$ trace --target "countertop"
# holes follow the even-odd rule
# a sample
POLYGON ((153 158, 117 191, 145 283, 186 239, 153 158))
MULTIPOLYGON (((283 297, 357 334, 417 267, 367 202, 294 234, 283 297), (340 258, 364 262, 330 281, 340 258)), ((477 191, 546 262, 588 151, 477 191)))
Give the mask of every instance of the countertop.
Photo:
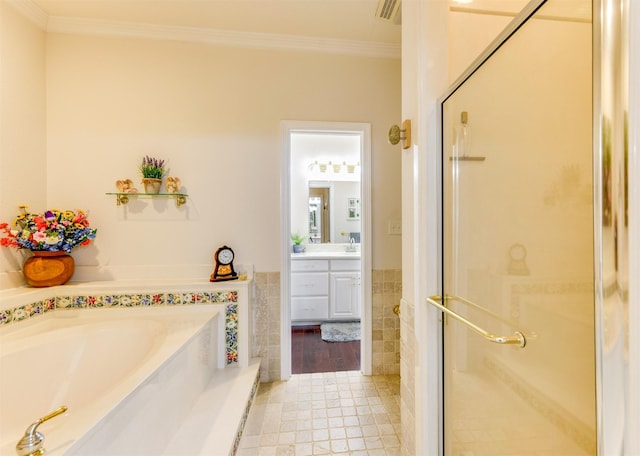
POLYGON ((291 253, 291 260, 312 259, 360 259, 360 251, 353 252, 339 251, 307 251, 300 253, 291 253))

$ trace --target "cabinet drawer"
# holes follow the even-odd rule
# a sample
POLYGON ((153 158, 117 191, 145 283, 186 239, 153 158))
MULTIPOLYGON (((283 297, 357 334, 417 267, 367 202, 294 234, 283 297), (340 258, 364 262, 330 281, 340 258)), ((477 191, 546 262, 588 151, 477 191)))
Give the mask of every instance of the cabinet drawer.
POLYGON ((328 271, 328 260, 291 260, 291 272, 317 271, 328 271))
POLYGON ((325 273, 295 273, 291 275, 291 296, 307 296, 328 295, 328 273, 324 272, 325 273))
POLYGON ((307 297, 305 298, 292 298, 291 301, 292 308, 291 309, 291 317, 292 321, 309 320, 326 320, 328 317, 328 297, 307 297))
POLYGON ((360 259, 338 259, 336 260, 331 260, 331 271, 360 271, 360 259))

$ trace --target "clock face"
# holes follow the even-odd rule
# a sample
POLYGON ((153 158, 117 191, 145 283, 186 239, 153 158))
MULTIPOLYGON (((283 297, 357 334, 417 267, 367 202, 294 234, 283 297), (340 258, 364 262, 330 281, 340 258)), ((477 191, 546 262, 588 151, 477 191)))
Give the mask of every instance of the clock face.
POLYGON ((222 264, 229 264, 233 261, 234 255, 231 249, 226 248, 221 250, 220 250, 218 254, 218 261, 222 264))

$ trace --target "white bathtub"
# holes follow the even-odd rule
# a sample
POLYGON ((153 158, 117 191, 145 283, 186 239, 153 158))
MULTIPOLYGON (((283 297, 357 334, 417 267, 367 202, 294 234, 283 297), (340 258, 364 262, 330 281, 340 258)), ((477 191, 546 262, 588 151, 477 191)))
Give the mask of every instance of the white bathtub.
POLYGON ((131 455, 162 454, 169 444, 176 430, 212 377, 224 362, 224 305, 207 305, 98 309, 56 310, 43 316, 16 323, 0 330, 0 455, 15 455, 15 447, 28 425, 61 405, 69 406, 67 412, 40 425, 38 429, 45 437, 44 445, 48 455, 131 455))

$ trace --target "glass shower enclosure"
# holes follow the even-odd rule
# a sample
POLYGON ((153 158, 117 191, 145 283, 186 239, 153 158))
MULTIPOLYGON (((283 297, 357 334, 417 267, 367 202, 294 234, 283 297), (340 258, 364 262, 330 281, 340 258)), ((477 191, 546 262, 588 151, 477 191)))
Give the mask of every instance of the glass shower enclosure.
POLYGON ((441 100, 442 132, 442 295, 429 298, 429 303, 443 311, 443 342, 444 452, 448 455, 596 455, 596 421, 595 356, 592 113, 592 34, 590 1, 549 1, 532 3, 441 100))

